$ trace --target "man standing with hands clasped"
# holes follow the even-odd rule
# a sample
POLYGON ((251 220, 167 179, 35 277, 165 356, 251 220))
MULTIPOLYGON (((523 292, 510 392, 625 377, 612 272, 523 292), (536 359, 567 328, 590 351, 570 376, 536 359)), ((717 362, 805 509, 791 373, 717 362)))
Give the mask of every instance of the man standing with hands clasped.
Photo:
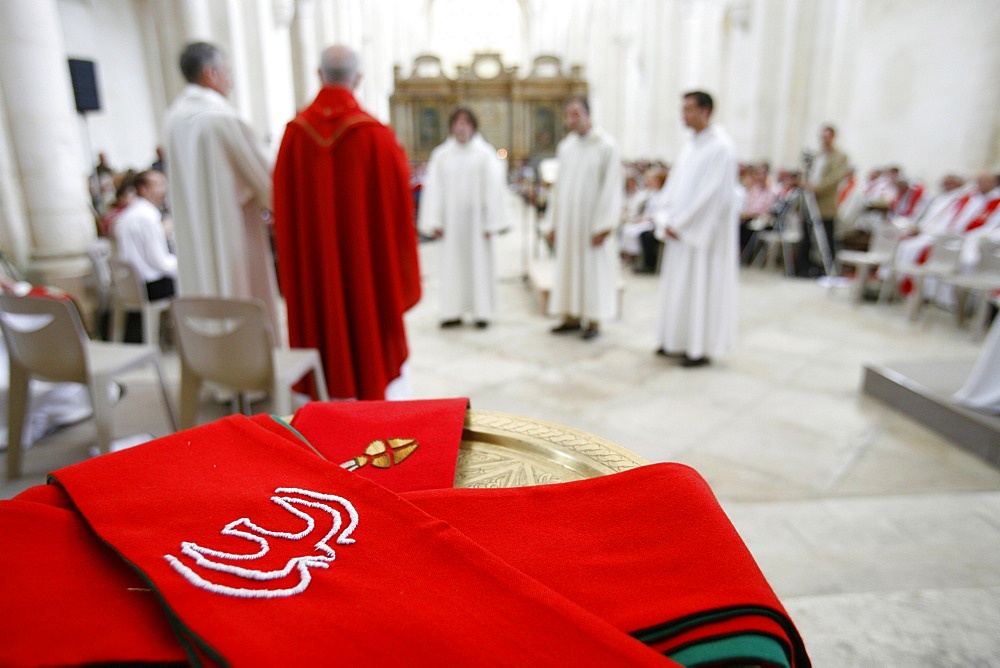
POLYGON ((657 237, 665 241, 660 280, 656 332, 659 355, 680 358, 683 367, 700 367, 708 364, 711 358, 727 351, 735 341, 737 317, 738 263, 737 239, 740 198, 737 189, 737 164, 732 143, 721 129, 709 124, 714 102, 708 93, 694 91, 683 95, 683 122, 695 133, 682 149, 673 167, 653 215, 657 237))
POLYGON ((624 176, 617 146, 611 138, 592 126, 588 102, 578 97, 564 107, 565 121, 569 133, 559 144, 557 150, 559 173, 550 198, 553 229, 548 233, 549 243, 555 246, 555 268, 548 313, 563 316, 563 321, 550 331, 557 334, 582 330, 582 338, 588 340, 599 336, 599 322, 615 315, 618 259, 613 232, 620 218, 624 196, 624 176))

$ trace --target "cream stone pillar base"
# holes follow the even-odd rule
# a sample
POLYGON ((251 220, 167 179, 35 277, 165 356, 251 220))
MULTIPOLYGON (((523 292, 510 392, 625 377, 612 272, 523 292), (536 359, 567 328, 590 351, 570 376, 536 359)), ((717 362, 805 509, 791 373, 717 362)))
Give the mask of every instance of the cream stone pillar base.
POLYGON ((91 271, 85 250, 96 234, 86 181, 90 157, 86 155, 74 108, 71 83, 55 0, 4 0, 0 5, 0 78, 3 82, 12 158, 17 164, 22 198, 30 229, 27 267, 21 267, 35 281, 60 287, 82 300, 85 296, 83 281, 91 271))

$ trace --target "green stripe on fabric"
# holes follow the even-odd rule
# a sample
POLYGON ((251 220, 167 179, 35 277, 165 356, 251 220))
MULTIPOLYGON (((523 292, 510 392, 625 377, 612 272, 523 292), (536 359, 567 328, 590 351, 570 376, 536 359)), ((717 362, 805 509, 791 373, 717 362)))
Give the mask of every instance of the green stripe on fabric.
POLYGON ((685 666, 712 665, 722 662, 730 662, 734 660, 761 661, 787 668, 791 668, 781 642, 768 637, 754 634, 747 634, 699 643, 673 653, 668 654, 669 658, 685 666))
POLYGON ((304 442, 308 443, 308 440, 296 429, 287 422, 280 416, 273 414, 269 414, 269 417, 296 435, 300 439, 304 442))

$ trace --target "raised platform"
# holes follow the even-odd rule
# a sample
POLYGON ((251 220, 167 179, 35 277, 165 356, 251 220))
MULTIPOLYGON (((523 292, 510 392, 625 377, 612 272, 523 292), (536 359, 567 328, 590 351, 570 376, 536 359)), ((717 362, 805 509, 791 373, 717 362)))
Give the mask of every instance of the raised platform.
POLYGON ((957 445, 975 454, 995 466, 1000 467, 1000 415, 983 413, 963 407, 952 400, 951 395, 961 387, 975 362, 971 359, 922 362, 899 362, 865 366, 862 387, 864 393, 880 400, 937 432, 957 445))

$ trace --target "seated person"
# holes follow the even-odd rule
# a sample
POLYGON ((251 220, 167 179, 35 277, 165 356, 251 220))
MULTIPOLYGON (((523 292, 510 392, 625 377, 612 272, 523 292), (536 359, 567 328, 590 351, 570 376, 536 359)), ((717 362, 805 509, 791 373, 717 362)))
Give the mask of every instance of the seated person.
POLYGON ((102 237, 111 237, 114 223, 118 217, 132 202, 135 196, 134 180, 136 175, 131 169, 113 177, 116 183, 115 198, 111 204, 99 218, 98 235, 102 237))
POLYGON ((890 219, 900 225, 906 221, 912 221, 919 217, 927 205, 924 195, 924 186, 920 182, 899 177, 896 183, 896 198, 888 213, 890 219))
MULTIPOLYGON (((167 179, 160 171, 146 170, 135 177, 136 198, 119 216, 114 226, 118 257, 133 262, 146 284, 148 298, 154 301, 175 295, 175 282, 177 275, 177 257, 170 253, 162 218, 162 210, 167 196, 167 179)), ((126 322, 125 342, 141 341, 141 319, 138 313, 130 313, 126 322)))
MULTIPOLYGON (((907 263, 924 264, 928 259, 933 240, 940 236, 961 236, 965 238, 962 250, 962 265, 973 266, 978 260, 978 239, 1000 223, 1000 214, 993 216, 1000 205, 1000 180, 996 175, 984 172, 978 175, 974 188, 961 189, 961 180, 947 175, 942 181, 942 204, 938 206, 937 199, 929 205, 926 215, 917 222, 921 233, 901 242, 896 257, 896 263, 907 263)), ((912 289, 912 282, 909 276, 901 276, 897 287, 901 295, 908 295, 912 289)))
POLYGON ((640 257, 640 263, 635 270, 639 273, 650 273, 655 271, 660 243, 653 236, 653 221, 646 213, 650 200, 661 191, 667 177, 667 170, 659 166, 648 169, 643 176, 643 187, 636 196, 634 211, 629 219, 624 222, 621 229, 623 252, 628 254, 629 258, 640 257))
POLYGON ((753 233, 750 223, 754 220, 769 213, 777 197, 777 193, 768 182, 768 168, 765 164, 749 165, 747 172, 747 192, 745 204, 740 215, 740 247, 741 253, 745 248, 753 233))

